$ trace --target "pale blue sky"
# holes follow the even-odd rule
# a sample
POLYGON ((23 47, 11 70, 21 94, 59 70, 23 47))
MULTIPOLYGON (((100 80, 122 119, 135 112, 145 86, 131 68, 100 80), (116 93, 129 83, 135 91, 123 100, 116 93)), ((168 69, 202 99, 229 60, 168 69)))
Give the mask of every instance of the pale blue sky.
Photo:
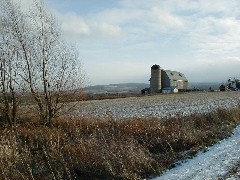
POLYGON ((164 69, 176 70, 185 74, 190 81, 195 82, 220 82, 225 81, 230 77, 240 77, 240 0, 47 0, 50 9, 53 11, 62 27, 66 39, 76 44, 88 78, 91 85, 98 84, 102 84, 132 82, 142 82, 147 83, 150 76, 150 67, 154 64, 158 64, 164 69))

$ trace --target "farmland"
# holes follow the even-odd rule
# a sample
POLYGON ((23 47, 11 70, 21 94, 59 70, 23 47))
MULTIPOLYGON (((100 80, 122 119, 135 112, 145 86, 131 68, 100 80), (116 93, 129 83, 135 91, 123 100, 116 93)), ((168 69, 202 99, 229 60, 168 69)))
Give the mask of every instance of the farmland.
POLYGON ((181 115, 186 116, 186 115, 210 112, 218 108, 222 108, 227 109, 235 107, 239 104, 240 98, 240 92, 206 92, 204 93, 191 93, 181 94, 159 95, 140 97, 123 98, 119 99, 101 100, 97 100, 84 102, 80 103, 75 107, 74 112, 75 115, 85 117, 109 118, 110 115, 114 119, 140 118, 147 117, 155 117, 159 118, 168 116, 181 115))
POLYGON ((196 93, 161 95, 106 100, 90 101, 83 101, 74 103, 73 111, 66 111, 64 117, 58 117, 54 118, 51 126, 46 126, 38 120, 34 105, 26 105, 22 106, 18 119, 21 120, 15 128, 0 127, 0 179, 140 179, 156 177, 160 175, 167 169, 175 166, 175 163, 196 155, 200 150, 204 150, 208 147, 231 135, 236 126, 240 124, 239 92, 207 92, 205 93, 196 93))

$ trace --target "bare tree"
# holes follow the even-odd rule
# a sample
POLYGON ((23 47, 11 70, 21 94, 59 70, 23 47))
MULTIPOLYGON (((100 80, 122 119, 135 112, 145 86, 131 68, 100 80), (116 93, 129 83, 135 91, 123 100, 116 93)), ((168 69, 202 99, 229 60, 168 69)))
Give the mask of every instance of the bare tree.
MULTIPOLYGON (((7 121, 11 127, 16 125, 16 120, 17 104, 17 100, 14 82, 15 80, 14 66, 14 62, 11 60, 15 55, 11 53, 13 52, 7 50, 6 52, 1 46, 0 49, 0 77, 1 85, 0 83, 1 91, 1 100, 2 106, 1 108, 3 116, 7 121)), ((5 46, 7 45, 6 43, 5 46)))
POLYGON ((64 107, 65 103, 63 101, 65 93, 76 89, 81 85, 83 76, 80 73, 80 66, 78 66, 78 54, 75 48, 69 45, 63 40, 61 30, 54 17, 46 8, 43 1, 34 1, 29 11, 24 11, 15 5, 12 0, 4 0, 5 4, 4 12, 6 16, 11 30, 11 34, 15 42, 15 46, 14 53, 18 55, 18 59, 21 63, 18 64, 17 75, 21 82, 25 82, 34 98, 37 103, 40 117, 45 122, 43 123, 51 124, 52 118, 57 115, 60 109, 64 107))
MULTIPOLYGON (((1 17, 0 22, 0 79, 1 99, 0 97, 2 116, 3 114, 4 119, 6 119, 8 123, 11 127, 16 126, 16 116, 18 104, 17 90, 18 92, 20 87, 17 81, 17 70, 18 62, 19 58, 15 39, 14 34, 12 30, 11 24, 8 19, 8 14, 4 14, 2 10, 4 9, 1 9, 0 13, 1 17)), ((8 3, 7 1, 5 5, 9 4, 8 3)), ((1 6, 3 8, 7 6, 1 6)))

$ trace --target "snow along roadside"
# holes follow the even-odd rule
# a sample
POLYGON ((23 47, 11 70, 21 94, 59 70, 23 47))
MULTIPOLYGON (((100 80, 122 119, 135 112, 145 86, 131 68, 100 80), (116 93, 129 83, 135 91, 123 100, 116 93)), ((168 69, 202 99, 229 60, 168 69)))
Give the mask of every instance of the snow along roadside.
POLYGON ((203 180, 201 179, 209 180, 216 179, 216 177, 224 177, 228 172, 240 159, 240 124, 234 131, 230 137, 223 140, 209 148, 207 152, 200 152, 197 156, 187 160, 175 168, 169 170, 163 173, 163 175, 153 179, 156 180, 190 180, 188 179, 195 180, 203 180))

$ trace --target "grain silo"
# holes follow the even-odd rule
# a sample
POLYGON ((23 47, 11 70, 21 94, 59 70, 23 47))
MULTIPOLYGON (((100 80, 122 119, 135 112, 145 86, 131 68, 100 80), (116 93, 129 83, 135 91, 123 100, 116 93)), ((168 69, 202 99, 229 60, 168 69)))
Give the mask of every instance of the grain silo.
POLYGON ((152 66, 151 69, 151 74, 150 85, 150 89, 151 93, 158 93, 160 92, 162 87, 161 82, 162 84, 161 79, 161 67, 158 65, 156 64, 152 66))

